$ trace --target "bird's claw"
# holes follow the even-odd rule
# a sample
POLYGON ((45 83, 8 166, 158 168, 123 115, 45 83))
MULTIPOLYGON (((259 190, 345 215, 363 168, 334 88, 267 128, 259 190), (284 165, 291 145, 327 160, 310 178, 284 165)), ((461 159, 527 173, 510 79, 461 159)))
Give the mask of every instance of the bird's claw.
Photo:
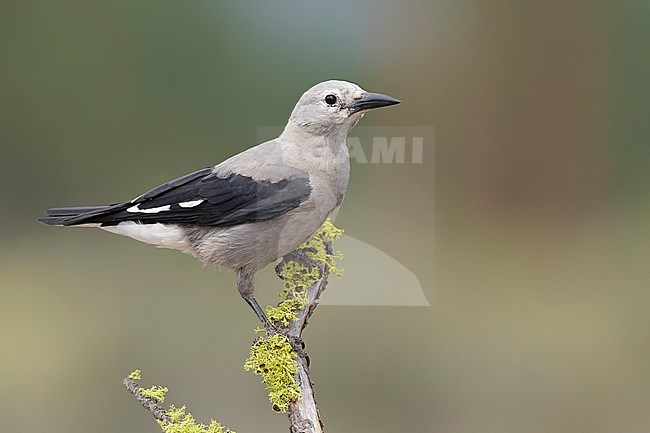
POLYGON ((293 350, 301 357, 306 357, 305 346, 304 340, 301 337, 289 335, 285 335, 288 339, 291 345, 293 350))
POLYGON ((310 257, 308 253, 317 251, 313 248, 301 248, 303 249, 298 249, 284 256, 281 262, 276 265, 275 270, 276 274, 282 279, 282 274, 281 274, 284 263, 294 261, 304 264, 311 268, 312 267, 318 264, 310 257))
POLYGON ((276 334, 282 335, 287 339, 293 350, 298 356, 302 358, 306 358, 307 356, 305 349, 305 345, 304 341, 301 337, 293 335, 283 331, 272 325, 266 330, 269 336, 276 334))

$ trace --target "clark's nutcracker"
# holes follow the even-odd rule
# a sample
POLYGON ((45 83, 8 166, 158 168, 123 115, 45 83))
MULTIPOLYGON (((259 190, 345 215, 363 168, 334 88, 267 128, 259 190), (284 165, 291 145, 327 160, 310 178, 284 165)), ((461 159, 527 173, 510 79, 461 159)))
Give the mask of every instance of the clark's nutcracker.
POLYGON ((206 265, 218 265, 235 271, 239 293, 253 309, 267 330, 275 330, 254 297, 253 275, 260 269, 291 252, 308 239, 341 204, 348 186, 350 167, 346 136, 367 110, 397 104, 401 101, 386 95, 366 92, 354 83, 333 80, 317 84, 302 95, 295 107, 284 130, 279 137, 248 149, 215 166, 202 169, 161 185, 127 202, 105 206, 50 208, 39 221, 48 225, 71 226, 92 226, 164 248, 177 249, 194 256, 206 265))

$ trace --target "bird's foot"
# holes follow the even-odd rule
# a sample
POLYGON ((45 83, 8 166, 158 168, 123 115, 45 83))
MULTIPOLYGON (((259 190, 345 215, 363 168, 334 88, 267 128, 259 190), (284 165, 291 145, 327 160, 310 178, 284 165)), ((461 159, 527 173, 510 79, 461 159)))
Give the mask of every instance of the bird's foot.
POLYGON ((293 350, 299 357, 308 359, 307 354, 305 350, 305 345, 304 341, 301 337, 289 334, 289 333, 279 329, 272 325, 268 328, 266 328, 267 334, 270 336, 277 334, 284 336, 287 339, 293 350))
POLYGON ((294 351, 299 357, 308 359, 307 354, 305 350, 305 345, 304 341, 301 337, 289 335, 285 335, 291 345, 291 346, 294 351))
POLYGON ((315 249, 311 248, 307 248, 303 249, 298 249, 284 256, 281 262, 276 265, 275 270, 276 274, 282 279, 282 274, 281 274, 284 263, 294 261, 301 263, 311 268, 317 265, 317 262, 310 257, 308 253, 311 252, 315 252, 315 249))

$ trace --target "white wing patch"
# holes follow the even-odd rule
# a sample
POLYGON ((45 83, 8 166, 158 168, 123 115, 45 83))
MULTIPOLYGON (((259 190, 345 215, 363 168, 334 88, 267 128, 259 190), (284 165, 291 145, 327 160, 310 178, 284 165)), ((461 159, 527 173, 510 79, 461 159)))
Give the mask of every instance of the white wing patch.
POLYGON ((190 245, 183 229, 173 224, 164 224, 160 223, 150 224, 142 224, 132 221, 126 221, 114 226, 101 226, 100 228, 106 231, 130 237, 136 240, 163 248, 177 249, 185 252, 189 251, 190 245))
MULTIPOLYGON (((166 211, 170 211, 171 205, 166 205, 152 208, 144 209, 140 209, 138 204, 125 209, 128 213, 143 213, 152 214, 166 211)), ((178 206, 182 208, 191 208, 200 205, 205 200, 203 199, 196 200, 178 203, 178 206)))
POLYGON ((128 208, 127 207, 126 211, 132 213, 158 213, 164 211, 169 211, 171 206, 172 205, 167 205, 153 208, 145 209, 141 209, 139 208, 139 204, 136 205, 128 208))
POLYGON ((182 208, 191 208, 200 205, 203 201, 204 203, 204 199, 200 199, 196 200, 178 203, 178 205, 182 208))

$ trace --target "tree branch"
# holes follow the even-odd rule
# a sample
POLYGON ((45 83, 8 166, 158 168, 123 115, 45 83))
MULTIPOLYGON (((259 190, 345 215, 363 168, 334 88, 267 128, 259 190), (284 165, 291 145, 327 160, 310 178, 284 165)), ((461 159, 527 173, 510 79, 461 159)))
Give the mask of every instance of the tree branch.
MULTIPOLYGON (((309 373, 309 357, 304 354, 296 357, 297 367, 296 379, 301 395, 299 399, 290 403, 287 412, 291 424, 290 429, 291 433, 323 433, 323 424, 316 403, 313 386, 309 373)), ((295 312, 297 319, 284 326, 276 323, 288 336, 300 338, 311 316, 318 305, 319 300, 328 283, 329 267, 321 263, 316 263, 305 254, 303 249, 285 256, 278 268, 284 263, 294 261, 310 268, 316 266, 320 269, 320 279, 307 289, 306 305, 302 309, 295 312)), ((325 241, 326 254, 332 254, 331 241, 325 241)))
POLYGON ((131 393, 144 408, 151 412, 155 419, 168 423, 172 422, 164 408, 158 404, 158 402, 153 398, 144 396, 141 392, 142 389, 138 383, 133 378, 126 377, 123 382, 128 391, 131 393))

